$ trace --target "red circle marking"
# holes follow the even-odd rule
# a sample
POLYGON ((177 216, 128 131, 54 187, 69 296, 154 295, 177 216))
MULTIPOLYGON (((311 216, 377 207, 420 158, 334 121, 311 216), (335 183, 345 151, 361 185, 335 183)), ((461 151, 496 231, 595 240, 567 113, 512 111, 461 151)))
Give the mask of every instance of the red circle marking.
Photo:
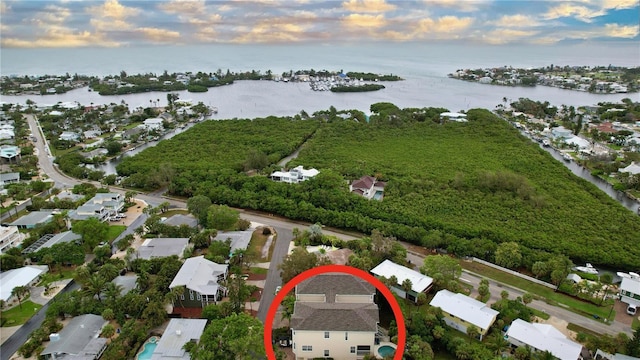
POLYGON ((362 270, 353 267, 342 265, 324 265, 306 271, 298 275, 288 282, 282 288, 276 295, 268 310, 265 321, 264 330, 264 345, 268 360, 276 360, 272 342, 272 328, 277 309, 284 298, 297 285, 303 281, 317 275, 336 272, 350 274, 366 281, 375 286, 386 299, 391 307, 393 311, 397 325, 398 337, 397 346, 393 360, 401 360, 404 353, 406 338, 406 330, 403 315, 399 305, 392 292, 379 280, 372 275, 362 270))

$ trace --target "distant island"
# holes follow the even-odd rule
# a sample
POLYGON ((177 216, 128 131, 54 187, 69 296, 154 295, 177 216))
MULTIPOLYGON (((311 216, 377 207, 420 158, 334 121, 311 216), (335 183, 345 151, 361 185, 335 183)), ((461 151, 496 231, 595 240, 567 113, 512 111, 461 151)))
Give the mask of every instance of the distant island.
MULTIPOLYGON (((363 81, 399 81, 404 79, 396 75, 390 74, 378 74, 362 72, 351 72, 322 70, 318 71, 313 69, 284 72, 280 75, 274 74, 269 70, 263 73, 258 70, 239 72, 223 71, 219 69, 215 72, 183 72, 169 73, 165 71, 161 74, 148 73, 131 75, 123 71, 116 75, 109 75, 104 77, 71 75, 67 74, 62 76, 49 75, 39 76, 3 76, 0 80, 0 92, 4 95, 46 95, 61 94, 71 90, 87 86, 89 90, 97 92, 101 95, 119 95, 157 91, 162 92, 186 91, 191 92, 207 92, 209 88, 232 84, 237 80, 268 80, 280 82, 309 82, 314 83, 326 81, 348 88, 334 91, 339 92, 374 91, 385 87, 381 85, 373 86, 363 81)), ((330 90, 333 86, 328 85, 314 89, 330 90)))
POLYGON ((602 94, 638 92, 640 85, 640 67, 630 68, 611 66, 592 67, 588 66, 567 66, 561 67, 552 65, 536 68, 515 68, 508 66, 494 68, 462 69, 447 75, 452 78, 486 84, 508 86, 534 86, 538 85, 555 87, 571 90, 602 94))
POLYGON ((386 88, 382 85, 378 84, 365 84, 361 85, 347 86, 340 85, 342 86, 335 86, 330 89, 330 91, 335 92, 362 92, 375 91, 380 90, 386 88))

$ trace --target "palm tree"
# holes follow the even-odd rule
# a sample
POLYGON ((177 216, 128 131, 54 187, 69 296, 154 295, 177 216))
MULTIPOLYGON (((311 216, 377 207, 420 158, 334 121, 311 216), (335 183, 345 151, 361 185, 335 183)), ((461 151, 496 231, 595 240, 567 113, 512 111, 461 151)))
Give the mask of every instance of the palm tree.
POLYGON ((17 299, 19 303, 20 309, 22 309, 22 303, 21 305, 22 299, 23 301, 25 297, 30 294, 30 289, 26 286, 18 286, 14 288, 13 287, 11 294, 11 296, 15 296, 17 299))
POLYGON ((100 294, 105 290, 107 283, 105 278, 97 274, 93 274, 87 279, 86 284, 83 285, 83 292, 89 296, 93 299, 97 298, 100 303, 101 301, 100 294))
POLYGON ((107 302, 110 306, 113 306, 118 298, 122 292, 123 288, 122 285, 117 285, 112 282, 110 282, 105 285, 104 292, 107 302))

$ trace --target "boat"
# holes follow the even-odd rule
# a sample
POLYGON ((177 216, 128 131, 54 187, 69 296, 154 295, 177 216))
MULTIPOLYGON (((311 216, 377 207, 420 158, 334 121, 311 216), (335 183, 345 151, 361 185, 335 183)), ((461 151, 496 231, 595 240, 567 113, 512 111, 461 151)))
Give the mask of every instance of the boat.
POLYGON ((585 266, 580 266, 573 268, 577 271, 589 274, 598 274, 598 270, 591 265, 593 264, 588 263, 587 262, 585 266))

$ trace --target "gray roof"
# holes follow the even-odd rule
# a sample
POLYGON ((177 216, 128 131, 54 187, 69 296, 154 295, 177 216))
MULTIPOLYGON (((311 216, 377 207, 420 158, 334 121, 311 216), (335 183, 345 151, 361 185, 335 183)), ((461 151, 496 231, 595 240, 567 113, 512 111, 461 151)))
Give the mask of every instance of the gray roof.
POLYGON ((375 294, 375 287, 366 281, 357 277, 345 274, 321 274, 304 281, 296 286, 296 294, 325 294, 327 302, 334 302, 336 295, 371 295, 375 294))
POLYGON ((17 226, 30 226, 50 221, 52 219, 53 211, 33 211, 28 214, 23 216, 10 224, 8 225, 17 226))
POLYGON ((9 173, 0 173, 0 182, 11 181, 19 181, 20 179, 20 173, 16 172, 13 172, 9 173))
POLYGON ((91 340, 98 337, 102 328, 107 322, 101 316, 90 314, 85 314, 73 318, 59 333, 60 339, 57 341, 51 341, 41 354, 42 355, 63 354, 80 355, 85 348, 89 344, 91 340))
POLYGON ((148 260, 152 258, 165 257, 176 255, 180 258, 188 244, 189 238, 149 238, 151 239, 146 239, 138 249, 137 254, 139 258, 148 260))
POLYGON ((183 348, 184 344, 192 340, 198 341, 203 332, 207 322, 207 319, 171 319, 164 333, 158 342, 156 347, 151 357, 151 360, 174 359, 182 359, 186 360, 190 359, 190 355, 183 348))
POLYGON ((134 274, 133 276, 118 276, 112 280, 112 283, 122 286, 121 296, 122 295, 124 295, 136 288, 138 276, 134 274))
POLYGON ((177 214, 170 217, 163 221, 164 224, 172 226, 188 225, 190 227, 195 228, 197 225, 197 219, 192 215, 188 214, 188 215, 177 214))
POLYGON ((243 250, 247 248, 252 236, 254 229, 249 229, 251 230, 240 231, 218 232, 217 236, 213 239, 220 241, 226 241, 227 239, 231 239, 231 252, 233 252, 237 249, 243 250))
POLYGON ((71 231, 66 231, 61 233, 53 235, 54 234, 46 234, 38 240, 23 251, 23 254, 32 253, 44 248, 47 248, 59 243, 69 242, 81 239, 81 235, 74 233, 71 231))
POLYGON ((297 330, 339 331, 376 331, 379 320, 379 311, 377 305, 373 303, 332 303, 310 302, 296 302, 293 315, 291 319, 291 328, 297 330))
POLYGON ((202 254, 201 256, 193 257, 186 260, 178 272, 169 286, 170 289, 179 286, 185 286, 189 289, 205 295, 213 295, 217 294, 219 286, 217 281, 219 276, 224 275, 225 277, 228 270, 228 265, 222 265, 206 260, 202 254))

